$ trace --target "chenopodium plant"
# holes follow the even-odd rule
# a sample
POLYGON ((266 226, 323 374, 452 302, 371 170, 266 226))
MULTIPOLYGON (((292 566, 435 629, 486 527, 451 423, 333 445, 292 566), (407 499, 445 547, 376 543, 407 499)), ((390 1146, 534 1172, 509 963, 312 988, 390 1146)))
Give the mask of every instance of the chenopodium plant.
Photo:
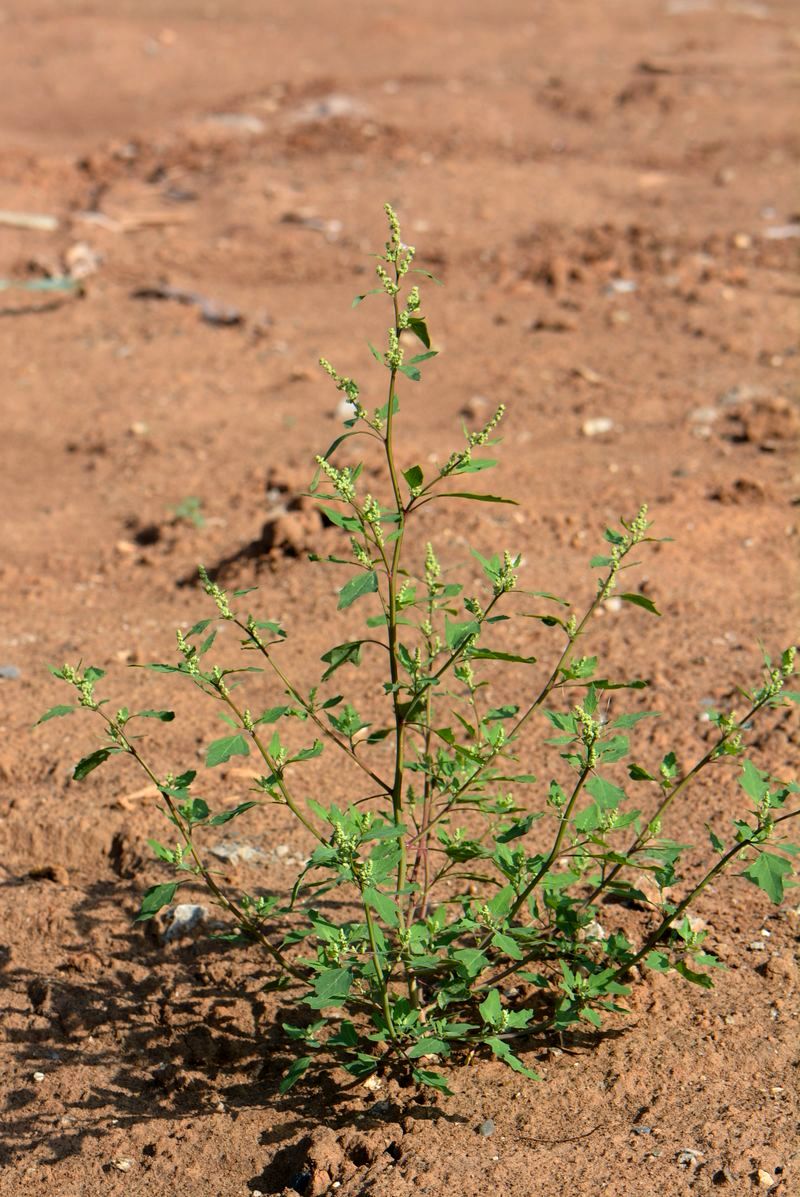
MULTIPOLYGON (((528 1039, 586 1024, 599 1029, 608 1012, 621 1012, 632 971, 671 972, 706 988, 717 961, 688 912, 697 897, 729 866, 743 866, 743 874, 778 903, 791 879, 793 846, 784 837, 799 785, 775 779, 745 756, 745 741, 758 715, 800 697, 786 688, 796 660, 792 646, 774 663, 766 656, 761 683, 742 694, 742 710, 710 712, 713 739, 696 761, 683 767, 673 751, 650 769, 631 759, 629 734, 651 711, 606 715, 612 692, 644 688, 643 680, 614 681, 599 674, 597 658, 580 651, 597 613, 651 537, 646 508, 605 532, 606 548, 590 564, 599 574, 593 597, 581 617, 551 593, 535 592, 537 611, 529 612, 531 593, 518 589, 520 558, 507 551, 476 557, 485 578, 485 594, 470 595, 442 569, 434 547, 410 540, 418 512, 435 501, 505 503, 507 499, 460 489, 462 478, 496 465, 480 451, 495 443, 503 408, 433 471, 397 463, 394 439, 400 412, 398 382, 419 383, 423 364, 436 355, 421 305, 413 248, 403 243, 397 218, 387 204, 389 238, 376 266, 379 293, 392 309, 385 350, 370 349, 387 376, 386 402, 374 411, 365 407, 358 384, 323 359, 320 364, 352 409, 343 433, 321 457, 311 488, 328 520, 349 537, 349 554, 324 558, 347 571, 337 608, 367 607, 366 632, 326 650, 319 685, 307 693, 289 679, 280 661, 285 631, 277 621, 251 615, 248 589, 228 593, 199 570, 215 614, 177 633, 177 662, 147 665, 158 673, 179 675, 218 706, 230 730, 207 747, 207 767, 250 755, 261 765, 254 798, 215 813, 196 792, 196 770, 162 774, 144 752, 139 720, 172 720, 171 710, 115 711, 95 695, 103 670, 66 666, 53 672, 75 690, 77 703, 51 708, 43 720, 87 708, 105 723, 105 742, 75 768, 76 780, 113 758, 131 757, 152 782, 176 837, 171 845, 151 841, 154 852, 175 874, 146 891, 138 918, 146 921, 171 904, 180 886, 199 882, 232 924, 223 937, 262 948, 297 1001, 297 1024, 283 1026, 298 1053, 279 1086, 285 1092, 313 1065, 342 1068, 356 1078, 387 1071, 448 1093, 447 1077, 436 1066, 489 1052, 518 1073, 535 1078, 518 1054, 528 1039), (315 844, 289 895, 233 892, 203 857, 203 839, 261 802, 283 805, 315 844), (709 828, 711 860, 694 884, 682 883, 678 869, 687 846, 668 837, 665 820, 700 774, 735 761, 748 806, 726 839, 709 828), (364 652, 375 653, 384 669, 382 724, 370 723, 359 714, 359 702, 328 690, 360 665, 364 652), (551 667, 492 645, 512 614, 540 620, 559 640, 551 667), (384 494, 367 491, 361 467, 333 464, 340 444, 358 436, 376 442, 385 466, 384 494), (347 790, 336 803, 305 796, 302 765, 326 751, 348 763, 324 788, 347 790), (545 743, 561 749, 557 775, 540 784, 528 767, 530 731, 539 717, 545 743), (212 664, 217 622, 237 628, 242 650, 260 666, 212 664), (596 916, 607 898, 641 912, 634 941, 620 929, 606 935, 596 916), (485 671, 500 669, 503 683, 517 677, 518 701, 489 705, 485 671), (250 693, 258 673, 266 673, 267 692, 250 693)), ((657 616, 653 601, 635 590, 617 597, 657 616)))

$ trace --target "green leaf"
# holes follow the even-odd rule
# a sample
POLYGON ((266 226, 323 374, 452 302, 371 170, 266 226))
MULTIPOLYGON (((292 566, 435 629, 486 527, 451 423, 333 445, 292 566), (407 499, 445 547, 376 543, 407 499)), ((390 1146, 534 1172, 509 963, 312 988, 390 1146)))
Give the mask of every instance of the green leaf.
POLYGON ((453 1096, 452 1091, 448 1087, 446 1079, 440 1074, 426 1069, 414 1068, 412 1071, 412 1076, 415 1082, 420 1085, 434 1088, 449 1096, 453 1096))
POLYGON ((325 971, 318 976, 314 985, 314 995, 305 999, 305 1003, 315 1009, 321 1009, 331 1006, 341 1006, 348 997, 353 981, 353 974, 349 969, 341 968, 333 968, 325 971))
POLYGON ((206 756, 206 766, 213 767, 228 761, 233 756, 249 756, 249 745, 243 734, 239 733, 234 735, 220 738, 210 744, 206 756))
POLYGON ((408 324, 409 330, 413 332, 420 341, 428 348, 430 348, 430 335, 425 320, 420 317, 411 317, 408 324))
POLYGON ((492 937, 492 945, 514 960, 521 960, 523 957, 523 953, 517 943, 511 936, 495 931, 492 937))
POLYGON ((363 892, 363 900, 367 906, 377 911, 379 915, 388 926, 397 927, 399 920, 398 907, 394 901, 387 895, 371 887, 366 887, 363 892))
POLYGON ((151 849, 158 858, 168 863, 173 863, 175 858, 175 854, 173 850, 167 848, 159 842, 148 838, 147 842, 151 849))
POLYGON ((331 649, 321 656, 321 660, 330 666, 322 676, 322 681, 328 680, 333 673, 344 664, 349 663, 360 666, 363 641, 346 642, 331 649))
POLYGON ((356 518, 342 513, 319 502, 318 507, 333 524, 351 532, 358 532, 361 527, 360 521, 356 518))
POLYGON ((656 951, 651 951, 646 957, 644 962, 649 969, 656 972, 665 973, 669 972, 671 967, 670 959, 665 953, 656 951))
POLYGON ((769 773, 760 770, 749 760, 744 760, 742 764, 742 772, 739 780, 739 784, 748 796, 757 804, 761 802, 769 790, 769 773))
POLYGON ((136 713, 132 718, 137 718, 141 717, 157 719, 163 722, 169 722, 175 720, 175 712, 168 710, 152 710, 148 709, 136 713))
POLYGON ((648 611, 657 616, 661 615, 652 600, 644 595, 637 593, 626 593, 619 596, 621 600, 638 606, 648 611))
POLYGON ((424 477, 422 469, 419 465, 415 465, 404 471, 403 476, 411 490, 421 487, 424 481, 424 477))
POLYGON ((277 706, 264 711, 255 722, 255 724, 268 724, 275 723, 292 709, 287 706, 277 706))
POLYGON ((763 850, 742 874, 750 880, 765 892, 774 903, 778 904, 783 898, 786 877, 792 872, 791 862, 772 853, 763 850))
POLYGON ((450 1053, 450 1045, 444 1040, 432 1036, 428 1036, 419 1040, 405 1053, 409 1059, 415 1059, 425 1055, 441 1055, 448 1056, 450 1053))
POLYGON ((220 826, 227 823, 248 810, 258 805, 256 801, 249 800, 244 802, 229 810, 214 815, 209 821, 209 826, 220 826))
POLYGON ((488 959, 481 951, 476 948, 466 948, 457 950, 452 953, 452 959, 461 966, 470 978, 474 978, 478 976, 489 963, 488 959))
POLYGON ((279 1084, 279 1091, 282 1095, 289 1091, 304 1074, 312 1063, 313 1058, 309 1055, 296 1059, 287 1071, 279 1084))
POLYGON ((495 1056, 516 1072, 533 1080, 542 1080, 538 1074, 524 1066, 522 1062, 513 1053, 505 1041, 496 1037, 490 1037, 485 1041, 495 1056))
POLYGON ((53 718, 62 717, 73 713, 76 707, 72 705, 62 705, 55 705, 42 715, 34 726, 37 726, 53 718))
POLYGON ((537 662, 537 658, 533 657, 528 657, 506 652, 480 648, 477 648, 470 651, 470 658, 482 660, 495 660, 513 663, 519 663, 531 665, 537 662))
POLYGON ((337 608, 341 610, 345 609, 358 599, 367 594, 377 592, 378 588, 378 579, 376 571, 365 571, 350 579, 340 590, 337 608))
POLYGON ((467 640, 480 631, 480 624, 475 620, 460 622, 452 621, 446 616, 445 621, 445 635, 447 646, 451 652, 455 652, 464 645, 467 640))
POLYGON ((713 989, 713 981, 709 976, 692 970, 685 961, 677 961, 674 966, 676 971, 688 981, 706 989, 713 989))
POLYGON ((710 841, 714 850, 721 855, 724 852, 725 848, 723 841, 717 836, 709 825, 705 825, 708 832, 710 841))
POLYGON ((497 989, 492 989, 478 1008, 483 1021, 491 1026, 495 1026, 499 1025, 502 1015, 502 1005, 500 995, 497 989))
POLYGON ((413 381, 417 382, 421 380, 421 372, 416 366, 404 363, 398 367, 399 372, 413 381))
POLYGON ((353 300, 351 305, 353 309, 357 307, 362 302, 370 295, 377 294, 383 294, 385 289, 381 288, 373 288, 364 293, 356 295, 353 300))
POLYGON ((152 886, 144 894, 136 921, 146 921, 152 918, 164 907, 171 903, 175 893, 181 883, 176 881, 152 886))
POLYGON ((651 712, 640 712, 624 714, 615 719, 610 726, 613 728, 619 728, 628 729, 633 727, 640 721, 644 719, 660 717, 660 712, 651 712))
POLYGON ((482 502, 518 505, 517 501, 489 494, 483 494, 468 492, 441 492, 433 496, 438 499, 453 497, 482 502))
POLYGON ((120 751, 119 749, 110 747, 103 747, 81 759, 75 767, 72 775, 74 780, 83 780, 88 774, 101 765, 114 753, 120 751))

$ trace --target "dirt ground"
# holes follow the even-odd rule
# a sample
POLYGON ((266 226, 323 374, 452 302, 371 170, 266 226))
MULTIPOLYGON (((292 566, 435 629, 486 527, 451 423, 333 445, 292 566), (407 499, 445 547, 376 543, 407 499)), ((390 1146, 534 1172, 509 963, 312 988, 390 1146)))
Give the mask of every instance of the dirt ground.
MULTIPOLYGON (((0 1195, 240 1197, 258 1194, 484 1197, 667 1197, 688 1193, 799 1193, 797 893, 778 908, 737 876, 704 895, 698 911, 727 970, 711 994, 653 975, 634 994, 631 1019, 598 1041, 533 1047, 525 1057, 546 1079, 534 1086, 489 1061, 454 1071, 448 1102, 396 1087, 275 1091, 287 1057, 276 1025, 289 1014, 288 997, 266 994, 267 961, 194 935, 164 943, 161 927, 132 924, 142 890, 163 876, 145 844, 162 820, 135 772, 106 768, 78 785, 69 768, 93 743, 92 721, 73 718, 30 729, 41 711, 66 698, 44 666, 82 659, 109 670, 106 691, 116 704, 175 705, 180 717, 159 739, 162 767, 193 764, 217 725, 166 680, 125 666, 171 656, 175 629, 207 613, 191 578, 198 559, 223 568, 227 583, 261 585, 263 606, 291 629, 285 659, 305 682, 329 639, 334 576, 304 557, 329 532, 281 512, 337 430, 336 395, 314 365, 319 354, 369 379, 365 340, 383 328, 377 307, 350 312, 351 295, 371 285, 369 252, 383 241, 382 202, 394 203, 421 258, 447 285, 425 301, 441 356, 404 400, 408 462, 449 454, 460 425, 502 400, 509 409, 500 486, 522 505, 454 515, 438 535, 441 555, 455 564, 500 540, 524 555, 526 586, 589 596, 588 563, 605 525, 646 501, 671 544, 646 558, 644 587, 665 615, 605 611, 591 643, 609 665, 653 679, 652 705, 670 716, 673 733, 647 723, 638 754, 653 763, 674 743, 690 761, 707 734, 702 711, 757 675, 760 639, 775 652, 796 636, 800 523, 797 79, 800 15, 790 0, 525 0, 276 4, 267 0, 4 0, 0 14, 0 210, 54 217, 49 230, 0 222, 0 277, 22 282, 83 273, 83 292, 0 290, 1 417, 0 824, 0 1195), (202 500, 203 528, 173 514, 190 495, 202 500), (166 286, 204 297, 205 306, 154 296, 166 286)), ((285 892, 307 844, 275 807, 236 825, 259 859, 229 866, 233 881, 285 892)), ((738 808, 732 771, 720 771, 676 813, 672 832, 697 842, 738 808)), ((799 721, 779 715, 756 744, 757 760, 779 773, 798 767, 799 721)), ((247 778, 233 768, 211 775, 210 794, 246 797, 247 778)), ((341 798, 341 779, 322 770, 310 775, 318 793, 341 798)))

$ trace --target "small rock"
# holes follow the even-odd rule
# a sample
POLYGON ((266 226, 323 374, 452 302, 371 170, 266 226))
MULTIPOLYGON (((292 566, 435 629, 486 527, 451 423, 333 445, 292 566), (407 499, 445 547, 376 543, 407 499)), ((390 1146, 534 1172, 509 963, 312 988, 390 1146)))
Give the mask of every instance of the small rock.
POLYGON ((775 226, 765 229, 764 234, 765 238, 773 240, 783 240, 800 237, 800 223, 792 223, 781 226, 775 226))
POLYGON ((652 1128, 648 1126, 636 1126, 632 1128, 634 1133, 641 1136, 646 1136, 652 1134, 652 1128))
POLYGON ((363 1082, 363 1087, 372 1092, 376 1092, 381 1088, 382 1084, 381 1079, 376 1074, 372 1074, 363 1082))
POLYGON ((45 1079, 45 1075, 42 1071, 37 1071, 32 1074, 32 1078, 34 1082, 39 1083, 43 1082, 45 1079))
POLYGON ((710 425, 719 418, 719 411, 716 407, 708 406, 698 406, 691 410, 688 417, 690 422, 697 424, 710 425))
POLYGON ((223 840, 210 848, 210 852, 218 858, 233 863, 258 863, 267 859, 266 853, 257 847, 232 840, 223 840))
POLYGON ((583 435, 590 438, 608 433, 612 431, 615 426, 613 420, 607 417, 593 417, 588 419, 582 424, 581 431, 583 435))
POLYGON ((79 280, 86 278, 97 272, 102 261, 102 257, 85 242, 77 242, 66 251, 64 259, 68 274, 74 279, 79 280))
POLYGON ((618 596, 612 596, 605 602, 605 606, 610 612, 615 613, 619 612, 622 608, 622 599, 618 596))
POLYGON ((604 290, 606 294, 627 294, 636 292, 637 288, 637 284, 634 280, 617 278, 610 281, 604 290))
POLYGON ((763 951, 767 948, 764 942, 760 940, 751 942, 748 946, 750 951, 763 951))
POLYGON ((774 1185, 774 1180, 771 1174, 762 1169, 757 1169, 757 1178, 759 1186, 763 1188, 770 1188, 774 1185))
POLYGON ((279 844, 274 848, 274 853, 277 858, 284 858, 289 855, 290 849, 288 845, 284 844, 279 844))
POLYGON ((676 1162, 684 1168, 696 1167, 698 1159, 702 1153, 692 1149, 682 1149, 676 1155, 676 1162))
POLYGON ((122 1157, 118 1157, 111 1160, 111 1166, 117 1170, 124 1173, 128 1172, 133 1166, 133 1159, 122 1157))
POLYGON ((488 1118, 479 1126, 479 1133, 484 1137, 489 1137, 494 1134, 495 1128, 494 1119, 488 1118))
POLYGON ((264 132, 266 126, 260 118, 252 114, 242 113, 218 113, 209 115, 206 119, 210 125, 239 134, 243 134, 251 136, 256 136, 264 132))
POLYGON ((292 119, 299 123, 319 122, 336 119, 357 117, 366 115, 366 110, 362 104, 348 95, 340 93, 332 93, 317 100, 311 100, 297 109, 292 115, 292 119))
POLYGON ((0 665, 0 679, 9 680, 14 680, 20 677, 21 675, 19 668, 10 664, 6 664, 4 665, 0 665))
POLYGON ((168 943, 180 937, 189 933, 207 918, 207 910, 203 905, 186 903, 176 905, 171 912, 171 923, 162 936, 163 943, 168 943))

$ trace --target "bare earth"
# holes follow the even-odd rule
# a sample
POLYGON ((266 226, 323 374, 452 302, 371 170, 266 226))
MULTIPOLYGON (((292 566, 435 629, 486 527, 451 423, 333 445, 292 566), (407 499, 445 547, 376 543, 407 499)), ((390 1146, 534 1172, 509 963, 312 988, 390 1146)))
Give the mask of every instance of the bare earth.
MULTIPOLYGON (((531 1046, 525 1057, 546 1079, 536 1086, 487 1061, 454 1071, 449 1102, 396 1087, 275 1091, 288 1057, 276 1025, 291 1016, 289 998, 266 993, 267 961, 209 944, 202 932, 164 944, 159 926, 133 925, 141 890, 163 877, 145 842, 163 830, 156 804, 131 768, 108 768, 74 784, 69 767, 94 744, 91 719, 64 719, 30 730, 41 711, 67 698, 44 665, 81 659, 105 668, 112 702, 176 706, 180 716, 152 746, 162 767, 192 766, 218 725, 177 687, 125 665, 171 657, 175 630, 207 613, 191 577, 197 561, 225 565, 226 583, 260 583, 263 612, 288 624, 287 663, 309 685, 320 653, 362 615, 328 626, 338 575, 306 562, 306 550, 334 535, 303 514, 271 520, 310 476, 312 457, 336 435, 336 395, 314 365, 320 352, 368 380, 367 337, 379 338, 386 314, 349 301, 371 285, 369 252, 384 238, 381 204, 389 199, 444 291, 428 288, 426 308, 442 354, 404 399, 407 461, 449 454, 460 426, 501 400, 510 406, 498 486, 522 506, 452 513, 437 539, 442 557, 459 565, 471 545, 522 551, 526 586, 589 597, 589 559, 607 523, 649 501, 660 533, 676 538, 642 566, 662 620, 632 609, 598 618, 592 644, 612 670, 651 678, 652 703, 678 730, 644 724, 636 755, 652 764, 672 745, 690 762, 705 742, 704 703, 735 703, 734 687, 757 676, 760 638, 774 653, 797 633, 799 489, 797 88, 800 15, 790 0, 439 1, 435 4, 245 0, 5 0, 0 15, 0 209, 55 216, 54 232, 0 224, 0 278, 29 281, 88 264, 84 293, 0 291, 2 583, 0 662, 20 672, 0 680, 0 1195, 246 1197, 248 1193, 456 1197, 640 1197, 764 1191, 799 1194, 797 893, 778 908, 737 876, 705 894, 698 910, 727 969, 711 994, 653 975, 634 992, 631 1019, 598 1041, 531 1046), (215 301, 209 309, 134 293, 168 285, 215 301), (175 521, 170 510, 191 495, 202 499, 206 527, 175 521), (238 323, 213 323, 226 306, 241 314, 238 323)), ((228 868, 233 882, 285 892, 307 844, 278 808, 264 808, 235 826, 264 859, 228 868)), ((721 827, 740 802, 732 770, 720 770, 675 813, 671 833, 704 844, 707 819, 721 827)), ((779 712, 756 757, 778 773, 798 768, 798 720, 779 712)), ((223 767, 208 779, 212 797, 246 797, 247 776, 223 767)), ((343 798, 338 771, 308 773, 313 793, 343 798)))

